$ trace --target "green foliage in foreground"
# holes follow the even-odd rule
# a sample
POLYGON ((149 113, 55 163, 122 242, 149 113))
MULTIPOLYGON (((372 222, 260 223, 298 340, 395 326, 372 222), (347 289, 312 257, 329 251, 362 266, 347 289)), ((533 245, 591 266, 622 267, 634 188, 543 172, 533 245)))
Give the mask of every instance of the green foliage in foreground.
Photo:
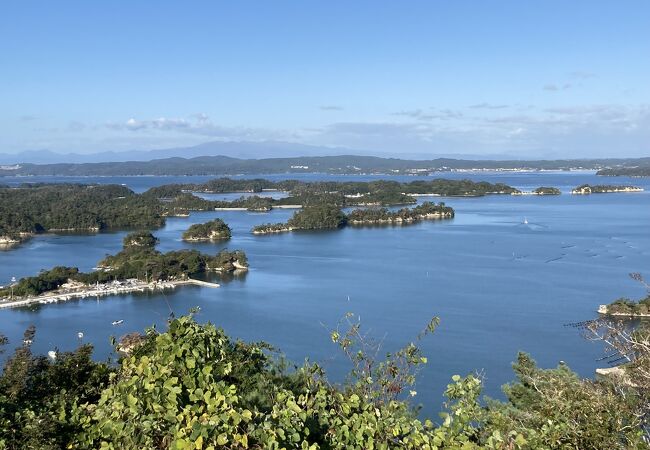
POLYGON ((397 394, 411 382, 411 368, 427 362, 413 342, 376 365, 359 344, 358 324, 346 333, 334 332, 331 337, 353 359, 353 380, 340 387, 329 383, 318 366, 307 365, 289 372, 273 356, 267 344, 234 342, 212 324, 200 325, 188 316, 170 321, 168 331, 161 333, 149 328, 142 343, 115 366, 92 362, 87 345, 71 353, 57 355, 54 361, 32 355, 28 344, 23 344, 7 362, 0 378, 0 449, 42 448, 111 449, 536 449, 649 449, 642 441, 642 427, 636 406, 636 391, 631 387, 615 389, 607 383, 580 379, 566 367, 548 370, 539 369, 527 355, 521 354, 515 367, 516 380, 505 389, 509 401, 480 404, 481 380, 473 376, 454 376, 446 391, 447 407, 436 422, 418 419, 408 403, 397 394))

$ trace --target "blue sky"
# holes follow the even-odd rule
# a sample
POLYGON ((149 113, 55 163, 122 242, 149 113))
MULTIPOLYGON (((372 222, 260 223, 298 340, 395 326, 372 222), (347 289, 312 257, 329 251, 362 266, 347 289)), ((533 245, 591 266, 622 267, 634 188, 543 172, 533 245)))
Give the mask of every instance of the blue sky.
POLYGON ((275 140, 395 153, 450 154, 509 154, 521 157, 650 156, 650 1, 376 1, 347 0, 305 1, 101 1, 6 1, 0 7, 0 153, 42 149, 85 153, 185 146, 216 140, 254 141, 275 140))

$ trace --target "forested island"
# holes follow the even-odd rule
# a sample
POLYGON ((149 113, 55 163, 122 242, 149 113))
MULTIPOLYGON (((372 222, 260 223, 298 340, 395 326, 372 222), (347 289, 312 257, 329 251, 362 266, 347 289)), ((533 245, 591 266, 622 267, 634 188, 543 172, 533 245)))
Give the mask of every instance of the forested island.
POLYGON ((16 243, 36 233, 63 231, 90 232, 108 229, 141 228, 158 228, 164 224, 164 211, 159 202, 146 196, 136 194, 126 187, 117 185, 42 184, 27 185, 16 188, 0 188, 0 243, 16 243))
POLYGON ((561 195, 561 191, 557 188, 553 187, 542 186, 535 189, 531 192, 535 195, 561 195))
POLYGON ((42 294, 55 293, 57 299, 69 296, 77 298, 91 291, 96 292, 104 290, 109 292, 117 286, 126 288, 118 291, 125 292, 156 287, 156 283, 168 283, 166 287, 174 287, 173 283, 187 281, 192 276, 209 272, 232 272, 236 270, 247 270, 248 262, 244 252, 223 250, 214 256, 201 253, 195 250, 181 250, 162 253, 154 248, 158 241, 150 232, 134 232, 124 238, 123 249, 115 255, 109 255, 97 264, 97 270, 85 273, 74 267, 57 267, 42 272, 35 276, 23 278, 13 285, 0 289, 0 298, 7 302, 9 299, 33 297, 36 302, 42 294))
POLYGON ((347 224, 352 225, 402 224, 406 224, 426 220, 450 219, 454 217, 454 209, 442 203, 436 204, 432 202, 425 202, 413 208, 403 208, 393 212, 385 208, 377 208, 357 209, 350 212, 347 216, 347 224))
MULTIPOLYGON (((95 232, 105 230, 136 229, 141 228, 154 229, 164 226, 166 217, 177 216, 187 216, 192 211, 212 211, 218 208, 244 205, 257 210, 261 209, 256 198, 248 198, 233 202, 210 201, 180 190, 173 186, 167 187, 153 188, 143 194, 137 194, 124 186, 114 185, 48 184, 24 184, 17 188, 0 188, 0 210, 4 212, 0 216, 0 244, 16 244, 35 234, 51 232, 95 232)), ((271 209, 266 200, 261 199, 265 209, 271 209)))
POLYGON ((372 208, 352 210, 347 216, 338 206, 330 205, 308 206, 297 212, 285 223, 265 224, 256 226, 252 230, 252 234, 268 234, 301 230, 316 230, 337 229, 349 225, 407 224, 423 220, 450 219, 454 217, 454 210, 443 203, 423 202, 422 204, 412 208, 405 208, 392 212, 385 208, 372 208))
POLYGON ((186 241, 203 241, 226 240, 231 238, 231 228, 221 219, 216 219, 205 223, 192 225, 191 227, 182 234, 182 239, 186 241))
POLYGON ((650 165, 644 165, 646 166, 630 167, 622 167, 602 169, 597 172, 597 175, 606 176, 618 176, 641 177, 650 177, 650 165))
POLYGON ((323 204, 321 205, 307 206, 296 212, 286 223, 266 224, 255 226, 252 230, 252 234, 264 234, 293 231, 296 230, 314 230, 335 229, 343 227, 348 219, 339 206, 323 204))
POLYGON ((613 302, 607 305, 600 305, 598 312, 602 314, 615 316, 646 317, 650 317, 650 294, 644 298, 637 301, 632 300, 628 298, 620 298, 613 302))
POLYGON ((644 190, 642 188, 633 186, 617 185, 593 185, 586 184, 578 186, 571 191, 572 194, 580 195, 584 195, 606 193, 635 192, 641 192, 644 190))
POLYGON ((220 178, 201 184, 194 184, 176 185, 176 189, 183 191, 214 193, 223 193, 242 192, 259 193, 265 191, 282 191, 287 192, 296 197, 309 194, 316 195, 321 194, 338 194, 352 198, 351 196, 371 196, 362 200, 373 201, 372 196, 393 195, 397 194, 410 195, 467 196, 480 196, 494 194, 509 194, 516 193, 517 189, 502 183, 476 182, 467 179, 457 180, 446 179, 418 180, 411 182, 400 182, 389 180, 380 180, 367 182, 357 181, 326 181, 306 182, 295 180, 272 181, 263 179, 244 180, 225 178, 220 178))
MULTIPOLYGON (((240 180, 221 178, 198 184, 171 184, 152 188, 139 195, 122 185, 44 184, 24 184, 16 188, 0 187, 0 244, 15 244, 35 234, 51 232, 95 232, 105 230, 156 228, 164 226, 166 217, 186 217, 193 211, 212 211, 222 209, 240 209, 265 213, 273 208, 330 205, 340 208, 359 206, 390 206, 415 204, 418 196, 475 197, 490 195, 519 195, 521 191, 501 183, 476 182, 469 180, 449 180, 445 179, 419 180, 407 183, 382 180, 367 182, 306 182, 290 180, 276 182, 262 179, 240 180), (289 195, 278 199, 253 195, 231 201, 209 200, 199 197, 194 193, 260 193, 266 191, 284 191, 289 195)), ((545 193, 551 193, 552 188, 543 188, 545 193)))

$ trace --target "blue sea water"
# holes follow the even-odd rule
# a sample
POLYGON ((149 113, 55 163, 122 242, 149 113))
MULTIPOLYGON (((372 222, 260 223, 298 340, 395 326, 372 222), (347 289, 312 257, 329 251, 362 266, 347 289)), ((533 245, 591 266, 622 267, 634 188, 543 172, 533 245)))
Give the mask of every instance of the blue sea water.
MULTIPOLYGON (((84 331, 84 342, 93 342, 98 359, 111 354, 109 339, 156 324, 163 329, 171 309, 178 316, 199 305, 198 320, 216 323, 237 339, 269 341, 298 364, 306 358, 322 363, 335 379, 342 379, 348 366, 328 336, 346 312, 352 312, 370 334, 381 340, 386 351, 392 351, 413 339, 433 315, 442 319, 437 332, 420 343, 430 363, 419 375, 416 400, 425 404, 425 412, 437 411, 445 387, 452 375, 479 371, 485 378, 486 394, 499 397, 501 385, 512 379, 511 363, 519 350, 528 351, 543 367, 552 367, 562 360, 583 376, 592 376, 603 349, 564 324, 594 318, 597 306, 623 296, 635 298, 644 294, 642 287, 627 276, 631 272, 650 273, 650 179, 598 178, 591 172, 545 172, 541 173, 499 173, 445 174, 441 177, 503 182, 525 190, 544 185, 562 188, 563 196, 490 196, 479 198, 435 198, 456 208, 456 217, 449 221, 428 222, 402 227, 348 228, 339 231, 253 236, 249 230, 256 224, 288 220, 292 210, 275 210, 269 213, 224 211, 194 213, 188 218, 169 218, 165 227, 155 231, 161 251, 189 247, 212 253, 224 248, 245 250, 252 269, 244 276, 223 280, 221 289, 186 287, 161 295, 132 295, 75 301, 26 309, 0 310, 0 331, 17 347, 26 326, 37 325, 34 351, 69 350, 78 344, 77 332, 84 331), (224 219, 233 228, 233 237, 228 243, 184 243, 179 238, 188 227, 217 217, 224 219), (571 188, 583 183, 632 184, 644 187, 647 192, 577 196, 567 194, 571 188), (112 320, 124 319, 122 326, 112 326, 112 320)), ((40 235, 11 250, 0 252, 0 284, 59 264, 91 270, 102 257, 118 251, 125 232, 84 235, 40 235)), ((124 183, 140 192, 152 186, 177 182, 200 182, 212 177, 125 177, 79 178, 29 177, 29 181, 124 183)), ((259 176, 272 179, 284 178, 350 180, 388 178, 411 182, 414 177, 305 175, 259 176)), ((25 178, 1 180, 11 184, 25 182, 25 178)))

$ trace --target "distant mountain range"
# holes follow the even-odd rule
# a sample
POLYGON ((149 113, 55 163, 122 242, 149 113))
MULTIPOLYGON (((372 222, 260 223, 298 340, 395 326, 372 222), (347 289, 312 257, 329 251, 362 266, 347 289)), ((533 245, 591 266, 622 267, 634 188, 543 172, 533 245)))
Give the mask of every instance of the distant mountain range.
POLYGON ((71 163, 119 162, 128 161, 149 161, 155 159, 178 157, 187 158, 224 155, 235 158, 248 159, 271 158, 283 158, 305 156, 329 156, 354 154, 367 156, 396 157, 407 159, 430 159, 434 157, 444 157, 481 160, 488 159, 502 160, 507 159, 518 159, 514 155, 504 154, 478 155, 471 154, 453 155, 448 154, 394 153, 379 153, 366 150, 355 150, 339 147, 316 146, 295 143, 275 141, 253 142, 226 142, 214 141, 193 146, 152 150, 112 151, 91 154, 69 153, 59 153, 48 150, 37 150, 11 154, 7 153, 0 153, 0 164, 4 165, 22 163, 40 164, 71 163))
POLYGON ((470 160, 447 158, 441 158, 425 160, 414 160, 357 155, 315 156, 305 156, 282 158, 245 159, 221 155, 186 158, 175 157, 141 161, 104 162, 92 163, 65 163, 39 164, 25 163, 0 165, 0 176, 23 175, 90 176, 181 175, 222 175, 290 173, 303 173, 314 172, 348 174, 374 173, 383 174, 405 174, 422 175, 430 173, 457 170, 546 170, 597 169, 623 167, 650 166, 650 158, 558 160, 540 160, 532 161, 510 160, 470 160))

